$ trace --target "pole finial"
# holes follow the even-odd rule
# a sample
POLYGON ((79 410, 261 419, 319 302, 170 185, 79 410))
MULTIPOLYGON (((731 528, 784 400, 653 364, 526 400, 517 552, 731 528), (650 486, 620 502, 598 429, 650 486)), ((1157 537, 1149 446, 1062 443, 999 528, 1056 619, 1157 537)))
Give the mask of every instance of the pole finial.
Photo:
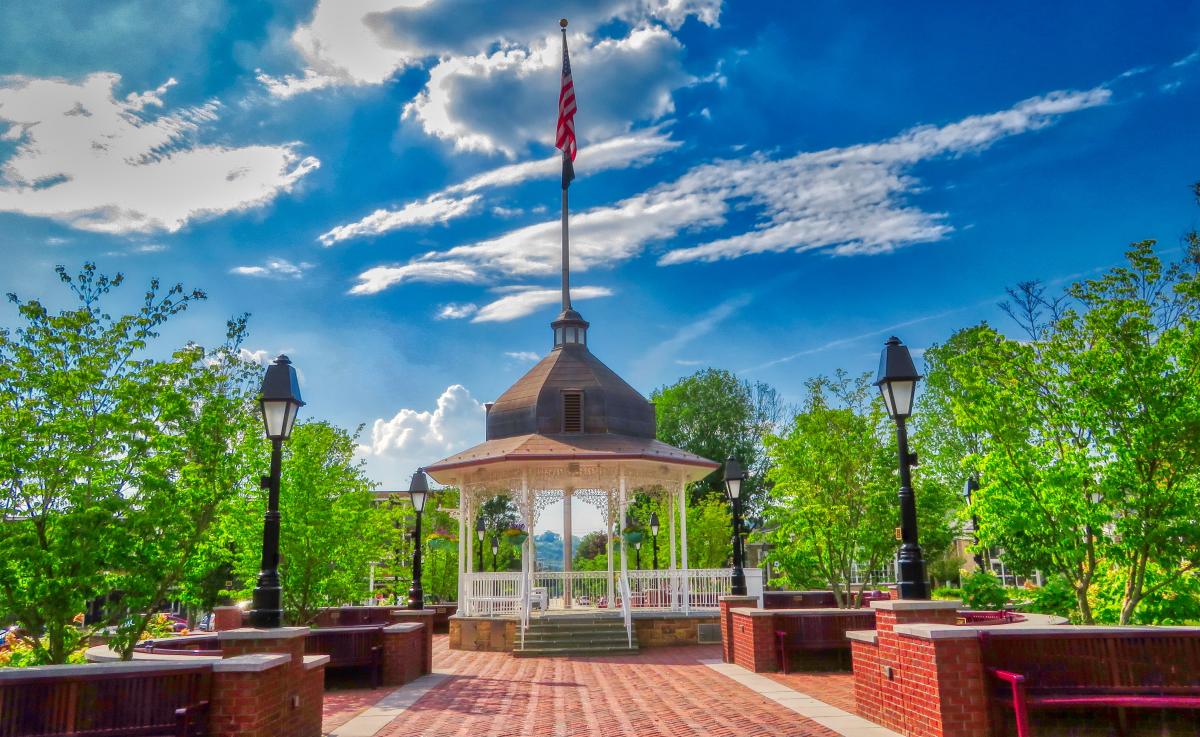
POLYGON ((560 26, 564 31, 568 24, 568 20, 564 18, 561 18, 559 24, 560 22, 560 26))

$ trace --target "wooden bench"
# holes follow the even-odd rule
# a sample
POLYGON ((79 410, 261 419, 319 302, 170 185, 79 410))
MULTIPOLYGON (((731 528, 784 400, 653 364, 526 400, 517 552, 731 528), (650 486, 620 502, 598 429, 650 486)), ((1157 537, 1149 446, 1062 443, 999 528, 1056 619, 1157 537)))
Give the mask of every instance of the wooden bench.
POLYGON ((70 666, 46 666, 5 672, 0 679, 0 737, 202 737, 208 734, 208 711, 212 680, 210 665, 113 663, 104 665, 70 666))
POLYGON ((366 667, 370 670, 373 687, 378 687, 381 680, 383 657, 382 635, 384 625, 365 625, 367 626, 334 627, 311 630, 305 637, 305 654, 329 655, 330 660, 326 667, 330 669, 346 667, 366 667))
POLYGON ((982 661, 989 678, 992 702, 1003 712, 1012 709, 1019 737, 1033 737, 1030 716, 1032 710, 1109 708, 1116 711, 1118 729, 1124 734, 1126 709, 1200 709, 1200 631, 1139 628, 1099 628, 1095 632, 1075 629, 1059 633, 979 632, 982 661))
POLYGON ((781 670, 785 673, 789 672, 790 662, 789 655, 790 651, 819 652, 837 651, 847 655, 850 651, 850 643, 846 636, 847 631, 875 629, 875 611, 871 610, 812 609, 808 610, 776 610, 773 618, 777 643, 777 651, 781 670))

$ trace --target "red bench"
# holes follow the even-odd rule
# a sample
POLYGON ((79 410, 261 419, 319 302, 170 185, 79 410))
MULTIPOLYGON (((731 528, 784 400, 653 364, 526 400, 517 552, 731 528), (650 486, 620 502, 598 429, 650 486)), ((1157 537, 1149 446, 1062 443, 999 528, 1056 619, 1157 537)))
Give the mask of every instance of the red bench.
POLYGON ((373 687, 378 687, 381 679, 383 651, 382 643, 383 625, 368 625, 351 627, 334 627, 311 630, 305 637, 305 653, 327 655, 331 658, 326 668, 357 667, 364 666, 370 669, 373 687))
POLYGON ((788 673, 790 666, 789 652, 798 650, 807 652, 838 651, 848 654, 850 650, 850 643, 846 636, 847 631, 875 629, 875 611, 867 609, 853 610, 807 610, 791 612, 778 609, 773 618, 777 643, 779 664, 783 673, 788 673))
POLYGON ((65 669, 61 666, 43 667, 5 672, 0 680, 0 737, 202 737, 208 733, 208 709, 211 690, 211 667, 206 664, 193 665, 161 664, 147 665, 122 663, 105 666, 91 665, 65 669))
POLYGON ((1117 711, 1119 730, 1125 731, 1125 709, 1200 709, 1200 631, 1132 628, 1125 632, 1108 629, 1097 631, 1072 630, 1059 633, 983 632, 979 634, 983 665, 990 678, 992 703, 1004 711, 1011 709, 1015 719, 1018 737, 1033 737, 1029 714, 1032 710, 1109 708, 1117 711))

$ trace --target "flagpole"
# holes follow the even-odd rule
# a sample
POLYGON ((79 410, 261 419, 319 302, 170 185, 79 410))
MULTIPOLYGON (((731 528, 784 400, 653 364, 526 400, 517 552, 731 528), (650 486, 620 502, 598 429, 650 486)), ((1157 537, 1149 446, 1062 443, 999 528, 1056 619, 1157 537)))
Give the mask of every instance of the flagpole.
MULTIPOLYGON (((568 215, 568 195, 569 181, 567 177, 568 153, 565 146, 562 152, 562 201, 561 224, 562 258, 562 308, 564 312, 572 308, 570 297, 569 274, 569 238, 568 215)), ((566 54, 566 35, 567 19, 560 19, 564 59, 566 54)))
POLYGON ((568 215, 568 188, 565 177, 565 171, 567 164, 566 151, 563 155, 564 183, 562 190, 561 232, 562 248, 562 307, 564 311, 571 309, 569 277, 569 238, 568 215))

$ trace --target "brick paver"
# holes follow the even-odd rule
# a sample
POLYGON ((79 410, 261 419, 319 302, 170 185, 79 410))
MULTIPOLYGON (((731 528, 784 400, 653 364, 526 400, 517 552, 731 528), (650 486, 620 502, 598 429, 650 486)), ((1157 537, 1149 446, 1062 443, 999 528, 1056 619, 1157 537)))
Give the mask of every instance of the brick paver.
POLYGON ((394 687, 371 689, 341 689, 327 690, 324 695, 322 729, 326 733, 344 724, 355 716, 376 703, 385 696, 393 691, 394 687))
POLYGON ((826 672, 793 672, 788 674, 774 673, 766 673, 762 674, 781 684, 843 710, 852 714, 856 713, 853 689, 854 683, 853 673, 841 671, 830 671, 826 672))
POLYGON ((673 737, 710 735, 716 737, 836 737, 835 733, 737 684, 702 664, 700 660, 720 658, 719 646, 648 649, 635 656, 516 659, 505 653, 470 653, 448 650, 445 636, 435 640, 435 668, 454 674, 379 732, 379 737, 422 737, 545 735, 556 737, 673 737))

